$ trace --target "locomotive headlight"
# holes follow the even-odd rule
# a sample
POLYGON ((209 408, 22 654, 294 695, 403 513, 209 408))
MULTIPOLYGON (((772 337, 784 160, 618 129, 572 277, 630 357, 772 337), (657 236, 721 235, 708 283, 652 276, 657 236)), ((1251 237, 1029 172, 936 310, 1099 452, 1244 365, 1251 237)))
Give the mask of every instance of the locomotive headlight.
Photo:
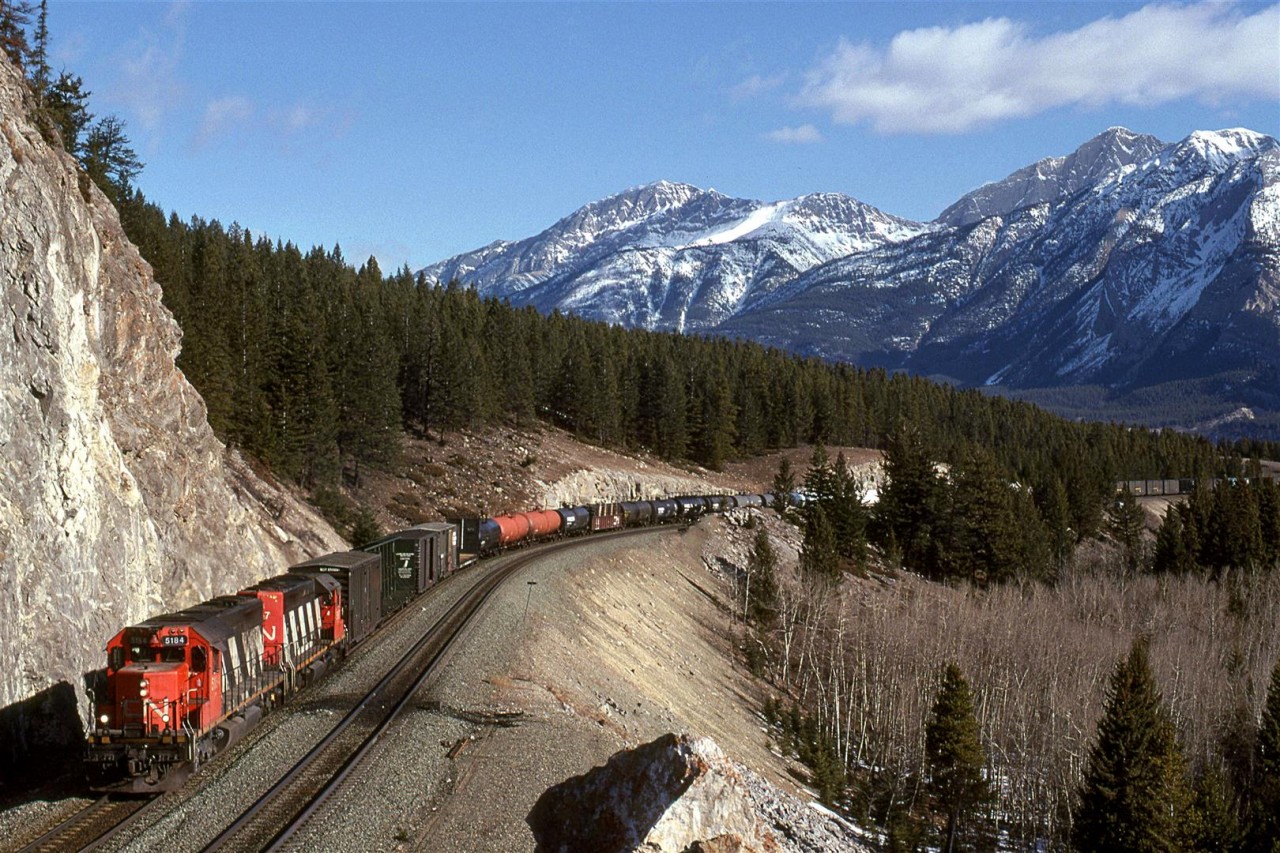
POLYGON ((100 723, 105 726, 110 722, 110 717, 106 714, 102 714, 99 719, 100 723))
POLYGON ((161 718, 162 722, 167 724, 170 719, 170 715, 167 713, 162 713, 161 718))
POLYGON ((144 698, 147 697, 148 693, 147 689, 143 686, 139 691, 139 696, 144 698))
POLYGON ((144 678, 139 681, 139 686, 144 689, 149 686, 149 682, 144 678))

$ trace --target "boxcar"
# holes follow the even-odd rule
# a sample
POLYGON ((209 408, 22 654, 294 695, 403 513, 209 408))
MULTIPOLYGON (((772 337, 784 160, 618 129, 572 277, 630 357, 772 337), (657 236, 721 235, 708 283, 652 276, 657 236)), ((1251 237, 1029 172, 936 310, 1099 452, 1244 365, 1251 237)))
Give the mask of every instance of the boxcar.
POLYGON ((616 529, 623 526, 623 516, 621 504, 617 503, 595 505, 590 508, 591 516, 589 528, 593 531, 598 531, 616 529))
POLYGON ((457 525, 445 522, 433 522, 415 525, 413 529, 425 531, 431 535, 431 543, 428 556, 430 560, 429 569, 431 583, 438 582, 457 570, 459 545, 457 525))
POLYGON ((410 528, 389 535, 362 547, 361 550, 378 554, 381 561, 382 575, 382 613, 384 617, 404 606, 408 601, 428 588, 433 580, 430 575, 430 552, 435 537, 430 531, 414 528, 410 528))
POLYGON ((381 619, 381 560, 379 555, 362 551, 348 551, 331 553, 290 567, 290 572, 307 575, 320 574, 335 578, 340 585, 343 601, 343 615, 349 643, 358 643, 371 633, 381 619))

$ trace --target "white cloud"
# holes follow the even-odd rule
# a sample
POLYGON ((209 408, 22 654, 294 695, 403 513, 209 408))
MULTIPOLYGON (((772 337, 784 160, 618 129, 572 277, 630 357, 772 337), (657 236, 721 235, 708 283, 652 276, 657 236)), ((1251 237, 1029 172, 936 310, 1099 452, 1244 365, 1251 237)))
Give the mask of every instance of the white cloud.
POLYGON ((179 68, 183 53, 187 27, 188 2, 175 2, 168 7, 158 29, 144 29, 128 45, 120 60, 120 77, 115 86, 117 97, 126 104, 146 131, 158 131, 168 113, 177 108, 184 95, 184 88, 180 81, 179 68))
POLYGON ((777 90, 786 82, 788 76, 785 72, 769 76, 755 75, 735 85, 730 91, 731 98, 735 101, 747 100, 777 90))
POLYGON ((281 132, 287 134, 296 134, 322 123, 323 119, 321 111, 304 104, 296 104, 273 110, 271 116, 271 123, 281 132))
POLYGON ((1149 106, 1187 98, 1216 105, 1235 97, 1280 98, 1280 5, 1273 5, 1248 16, 1231 3, 1204 2, 1194 6, 1149 5, 1121 17, 1105 17, 1072 31, 1036 36, 1026 24, 999 17, 953 28, 935 27, 899 32, 885 50, 842 40, 834 52, 809 71, 796 103, 829 110, 835 122, 868 123, 879 132, 958 133, 1006 119, 1024 117, 1062 106, 1096 107, 1113 103, 1149 106))
POLYGON ((813 124, 805 124, 797 127, 782 127, 764 134, 765 138, 771 141, 787 144, 799 144, 816 143, 825 141, 821 133, 813 124))
POLYGON ((255 111, 252 102, 242 96, 230 96, 213 100, 207 104, 195 136, 196 147, 202 147, 218 137, 242 130, 250 123, 255 111))

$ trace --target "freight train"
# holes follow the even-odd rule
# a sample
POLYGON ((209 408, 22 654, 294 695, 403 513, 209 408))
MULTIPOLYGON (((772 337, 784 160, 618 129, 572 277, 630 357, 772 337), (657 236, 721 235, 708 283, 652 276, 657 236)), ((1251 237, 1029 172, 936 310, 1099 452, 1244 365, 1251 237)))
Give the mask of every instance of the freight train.
MULTIPOLYGON (((273 707, 322 675, 394 613, 466 563, 505 549, 557 537, 669 522, 690 523, 703 515, 737 507, 774 506, 774 495, 696 496, 573 507, 419 525, 394 533, 353 551, 333 553, 289 567, 288 572, 198 605, 123 628, 107 643, 104 685, 94 700, 94 721, 87 738, 86 763, 92 789, 105 792, 154 793, 178 789, 202 764, 241 738, 273 707)), ((803 503, 803 495, 795 494, 792 503, 803 503)))
MULTIPOLYGON (((1190 494, 1195 490, 1197 482, 1196 478, 1177 478, 1175 479, 1151 479, 1118 481, 1114 484, 1116 492, 1128 491, 1134 497, 1155 496, 1173 496, 1190 494)), ((1206 484, 1211 491, 1221 485, 1249 484, 1256 479, 1280 481, 1280 475, 1269 471, 1259 478, 1243 477, 1211 478, 1200 481, 1206 484)))

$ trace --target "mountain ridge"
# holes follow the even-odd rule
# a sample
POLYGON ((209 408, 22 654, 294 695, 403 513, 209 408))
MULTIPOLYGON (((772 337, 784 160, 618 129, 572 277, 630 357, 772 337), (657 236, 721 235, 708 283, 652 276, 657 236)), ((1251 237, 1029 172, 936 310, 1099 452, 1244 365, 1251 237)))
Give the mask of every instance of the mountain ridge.
POLYGON ((744 337, 806 354, 941 376, 963 385, 1025 389, 1095 384, 1118 390, 1243 370, 1260 377, 1280 372, 1280 144, 1271 136, 1242 128, 1195 132, 1172 144, 1122 128, 1109 128, 1066 156, 1045 158, 964 195, 928 224, 902 219, 840 194, 814 193, 778 203, 743 200, 684 184, 657 181, 584 206, 533 238, 456 257, 424 269, 430 278, 456 277, 481 291, 549 312, 556 309, 627 326, 744 337))

